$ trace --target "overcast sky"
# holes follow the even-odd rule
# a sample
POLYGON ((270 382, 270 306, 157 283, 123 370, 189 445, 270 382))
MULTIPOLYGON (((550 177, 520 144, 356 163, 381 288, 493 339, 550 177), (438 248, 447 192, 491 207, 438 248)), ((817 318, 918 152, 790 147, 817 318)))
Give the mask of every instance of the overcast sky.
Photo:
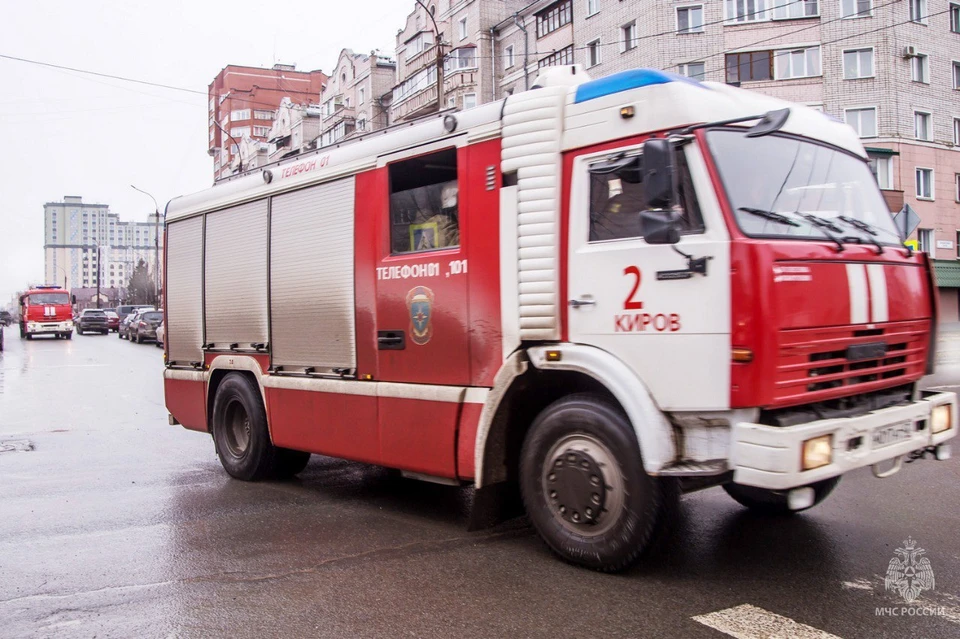
POLYGON ((262 0, 194 1, 95 0, 91 2, 0 0, 0 54, 202 91, 203 95, 150 87, 0 58, 0 271, 0 307, 7 305, 13 292, 44 277, 43 204, 70 195, 83 196, 84 202, 105 203, 124 220, 144 220, 154 207, 150 198, 131 189, 131 184, 152 194, 162 206, 174 196, 206 188, 212 181, 212 161, 207 154, 206 87, 227 63, 268 67, 277 62, 297 65, 297 70, 332 70, 343 47, 366 53, 378 47, 393 56, 396 33, 415 4, 412 0, 352 0, 348 2, 266 2, 262 0))

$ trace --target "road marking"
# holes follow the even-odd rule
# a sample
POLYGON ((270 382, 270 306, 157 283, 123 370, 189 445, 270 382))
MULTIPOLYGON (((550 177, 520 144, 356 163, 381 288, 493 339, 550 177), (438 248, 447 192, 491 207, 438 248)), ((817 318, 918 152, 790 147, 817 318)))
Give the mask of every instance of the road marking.
POLYGON ((742 605, 703 615, 692 617, 695 621, 738 639, 777 639, 781 638, 802 639, 841 639, 836 636, 797 622, 791 619, 748 604, 742 605))

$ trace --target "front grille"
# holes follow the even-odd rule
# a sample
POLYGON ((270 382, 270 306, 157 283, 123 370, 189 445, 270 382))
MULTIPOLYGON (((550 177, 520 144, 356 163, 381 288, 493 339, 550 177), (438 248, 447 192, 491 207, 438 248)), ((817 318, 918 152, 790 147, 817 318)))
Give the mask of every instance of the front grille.
POLYGON ((862 329, 844 327, 780 330, 773 398, 774 406, 788 406, 826 400, 903 384, 919 378, 924 374, 928 344, 929 319, 884 324, 882 328, 862 329), (859 347, 870 350, 870 345, 885 343, 885 352, 875 356, 849 358, 850 347, 859 347))

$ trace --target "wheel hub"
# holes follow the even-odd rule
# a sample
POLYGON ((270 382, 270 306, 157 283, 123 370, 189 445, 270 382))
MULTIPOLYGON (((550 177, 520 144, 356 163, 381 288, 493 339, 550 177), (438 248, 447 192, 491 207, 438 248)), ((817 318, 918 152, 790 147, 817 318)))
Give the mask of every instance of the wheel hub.
POLYGON ((552 461, 552 466, 546 476, 546 486, 549 498, 559 516, 566 521, 576 525, 594 524, 606 505, 606 489, 601 468, 593 458, 585 452, 572 449, 567 449, 552 461))

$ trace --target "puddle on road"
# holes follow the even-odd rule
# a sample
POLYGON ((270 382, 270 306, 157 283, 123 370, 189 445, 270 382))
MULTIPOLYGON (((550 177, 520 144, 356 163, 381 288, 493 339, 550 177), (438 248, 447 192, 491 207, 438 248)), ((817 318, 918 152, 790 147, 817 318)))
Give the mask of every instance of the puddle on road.
POLYGON ((7 452, 27 452, 35 450, 34 444, 28 440, 9 440, 5 441, 0 441, 0 453, 7 452))

